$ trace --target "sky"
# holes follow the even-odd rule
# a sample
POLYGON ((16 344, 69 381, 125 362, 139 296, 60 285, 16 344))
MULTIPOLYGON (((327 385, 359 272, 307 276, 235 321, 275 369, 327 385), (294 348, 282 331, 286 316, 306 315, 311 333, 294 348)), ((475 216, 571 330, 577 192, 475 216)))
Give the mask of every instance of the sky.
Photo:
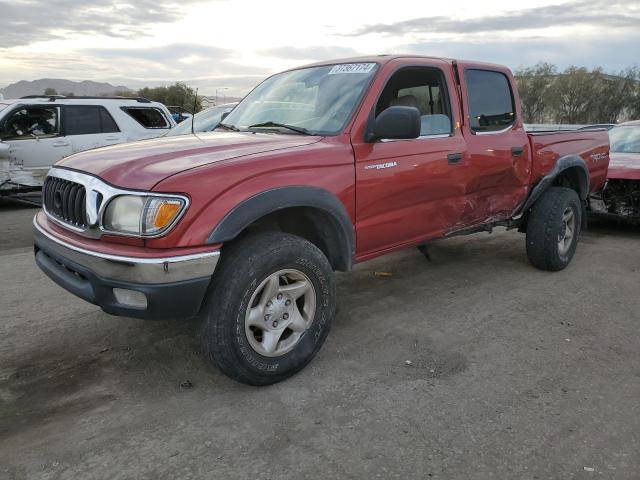
POLYGON ((478 60, 505 64, 512 68, 532 65, 541 61, 554 63, 562 68, 572 65, 591 67, 602 66, 606 71, 614 72, 640 63, 640 0, 567 0, 559 2, 498 0, 439 2, 425 0, 363 1, 245 0, 181 1, 147 0, 0 0, 0 86, 23 80, 46 78, 105 81, 134 88, 184 81, 208 96, 216 92, 230 96, 243 95, 262 79, 281 70, 316 61, 361 55, 405 53, 478 60))

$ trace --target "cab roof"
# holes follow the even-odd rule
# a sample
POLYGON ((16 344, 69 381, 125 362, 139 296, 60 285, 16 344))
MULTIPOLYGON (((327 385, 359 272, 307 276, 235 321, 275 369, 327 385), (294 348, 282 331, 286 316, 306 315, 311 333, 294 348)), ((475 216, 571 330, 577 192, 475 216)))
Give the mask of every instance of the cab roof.
POLYGON ((364 56, 346 58, 316 62, 291 69, 304 68, 316 66, 330 65, 348 63, 376 63, 383 65, 391 61, 398 60, 424 59, 441 61, 450 64, 455 62, 464 63, 469 63, 475 66, 485 67, 489 69, 505 69, 503 65, 475 61, 442 57, 420 55, 400 54, 382 54, 378 55, 364 56))

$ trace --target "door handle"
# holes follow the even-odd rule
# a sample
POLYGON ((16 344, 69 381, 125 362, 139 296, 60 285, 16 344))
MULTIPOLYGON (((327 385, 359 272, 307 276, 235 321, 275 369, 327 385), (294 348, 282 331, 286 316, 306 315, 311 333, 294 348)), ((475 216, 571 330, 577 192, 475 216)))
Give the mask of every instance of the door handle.
POLYGON ((111 137, 106 137, 105 140, 110 141, 116 141, 120 139, 117 137, 113 137, 113 136, 111 137))
POLYGON ((56 141, 58 142, 54 142, 53 145, 55 147, 60 147, 69 146, 70 144, 69 142, 65 141, 56 141))
POLYGON ((511 150, 512 156, 519 156, 523 154, 524 150, 524 148, 522 147, 512 147, 511 150))
POLYGON ((449 164, 458 164, 462 158, 462 153, 451 153, 447 155, 448 163, 449 164))

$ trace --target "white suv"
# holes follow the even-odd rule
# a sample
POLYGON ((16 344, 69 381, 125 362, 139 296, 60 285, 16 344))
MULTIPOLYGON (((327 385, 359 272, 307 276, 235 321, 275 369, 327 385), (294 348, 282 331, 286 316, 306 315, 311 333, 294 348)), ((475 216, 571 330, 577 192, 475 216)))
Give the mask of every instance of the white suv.
POLYGON ((0 196, 32 191, 39 189, 50 166, 59 160, 74 153, 99 147, 160 136, 176 125, 170 113, 163 104, 142 98, 34 96, 13 100, 0 100, 0 196))

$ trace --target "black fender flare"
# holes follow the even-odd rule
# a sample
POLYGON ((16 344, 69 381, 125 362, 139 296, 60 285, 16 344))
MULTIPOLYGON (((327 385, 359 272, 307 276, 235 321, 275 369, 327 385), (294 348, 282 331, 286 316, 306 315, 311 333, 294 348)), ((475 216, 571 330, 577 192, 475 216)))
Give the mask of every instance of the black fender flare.
POLYGON ((578 173, 578 193, 581 200, 585 201, 589 193, 590 176, 589 171, 583 159, 577 155, 568 155, 558 159, 552 170, 539 181, 531 191, 523 206, 519 209, 519 213, 523 213, 527 212, 546 190, 552 186, 557 177, 570 168, 575 168, 578 173))
POLYGON ((351 268, 355 251, 355 240, 354 227, 343 203, 332 193, 322 188, 306 186, 289 186, 276 188, 258 193, 244 200, 227 213, 211 232, 207 239, 207 243, 212 244, 229 242, 238 236, 245 228, 266 215, 291 207, 311 207, 323 211, 333 219, 339 237, 338 244, 339 253, 342 260, 340 269, 347 270, 351 268))

